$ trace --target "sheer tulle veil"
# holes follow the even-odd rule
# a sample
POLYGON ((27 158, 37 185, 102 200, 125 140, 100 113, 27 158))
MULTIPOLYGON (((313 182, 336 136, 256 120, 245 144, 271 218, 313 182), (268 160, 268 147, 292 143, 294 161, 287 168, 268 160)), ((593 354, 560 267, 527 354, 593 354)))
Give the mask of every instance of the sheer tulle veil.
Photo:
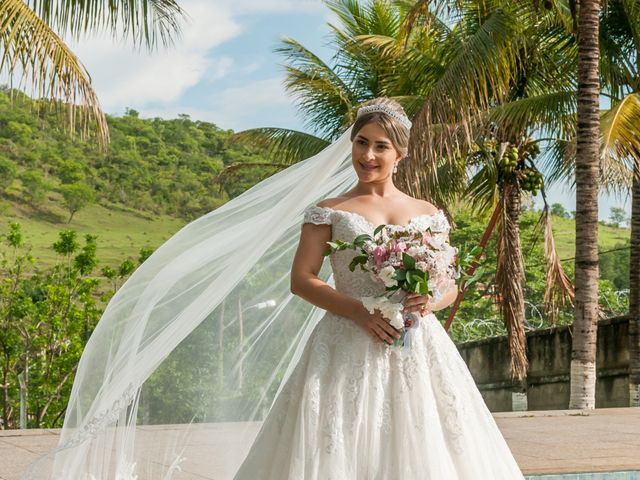
MULTIPOLYGON (((354 186, 358 179, 351 165, 351 126, 323 151, 272 176, 217 209, 186 225, 151 255, 119 289, 108 304, 85 349, 77 370, 57 448, 30 465, 22 478, 37 479, 109 479, 130 480, 182 478, 204 461, 217 479, 233 473, 242 459, 239 450, 247 449, 256 433, 255 422, 262 420, 299 357, 303 345, 324 312, 290 293, 289 272, 299 237, 304 208, 324 198, 338 195, 354 186)), ((329 266, 326 261, 319 277, 331 283, 329 266)))

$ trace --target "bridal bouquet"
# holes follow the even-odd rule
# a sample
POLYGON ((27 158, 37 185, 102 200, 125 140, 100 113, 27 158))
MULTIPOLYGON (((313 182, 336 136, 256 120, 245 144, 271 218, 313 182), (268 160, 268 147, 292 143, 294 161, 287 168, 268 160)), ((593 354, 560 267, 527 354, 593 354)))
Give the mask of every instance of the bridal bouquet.
POLYGON ((457 256, 458 249, 449 245, 445 233, 432 231, 430 227, 425 229, 411 223, 407 226, 381 225, 374 230, 373 235, 365 234, 360 235, 351 242, 339 241, 327 242, 329 247, 323 254, 327 256, 342 250, 353 249, 358 252, 349 265, 351 271, 358 267, 370 273, 374 280, 385 284, 386 294, 375 297, 365 297, 361 299, 365 307, 372 314, 377 308, 395 329, 400 330, 401 336, 393 342, 395 346, 405 346, 405 354, 410 345, 410 329, 417 327, 420 317, 416 314, 412 314, 414 321, 410 328, 405 328, 402 299, 408 294, 413 292, 423 295, 432 295, 432 301, 438 301, 444 293, 454 286, 460 275, 461 264, 457 256))

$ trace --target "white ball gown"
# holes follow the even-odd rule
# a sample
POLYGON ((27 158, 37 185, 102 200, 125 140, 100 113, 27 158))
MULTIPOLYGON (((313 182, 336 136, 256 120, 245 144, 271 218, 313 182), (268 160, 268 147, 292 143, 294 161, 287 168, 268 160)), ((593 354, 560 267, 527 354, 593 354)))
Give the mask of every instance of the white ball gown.
MULTIPOLYGON (((294 369, 273 404, 248 454, 235 476, 235 480, 505 480, 524 479, 520 469, 479 392, 467 367, 450 338, 433 313, 426 315, 415 330, 410 353, 404 358, 399 349, 374 340, 352 320, 327 312, 314 328, 294 369)), ((374 226, 359 214, 312 205, 304 211, 304 222, 332 225, 332 239, 350 240, 363 233, 372 233, 374 226)), ((330 256, 336 290, 356 297, 380 295, 385 288, 360 269, 350 272, 348 266, 355 252, 347 249, 330 256)), ((411 222, 425 228, 430 225, 434 232, 448 233, 450 227, 443 212, 414 217, 411 222)))

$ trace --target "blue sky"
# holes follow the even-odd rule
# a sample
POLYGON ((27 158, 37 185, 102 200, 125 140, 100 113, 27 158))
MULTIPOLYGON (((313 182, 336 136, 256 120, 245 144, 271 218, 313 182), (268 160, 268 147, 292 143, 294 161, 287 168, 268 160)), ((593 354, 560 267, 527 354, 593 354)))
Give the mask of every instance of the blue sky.
MULTIPOLYGON (((319 0, 189 0, 180 3, 191 18, 184 25, 182 38, 171 49, 152 53, 135 53, 127 44, 117 44, 109 38, 90 38, 70 45, 87 67, 104 108, 109 114, 122 115, 127 107, 138 110, 142 117, 174 117, 181 113, 189 114, 193 119, 209 121, 225 129, 241 130, 255 127, 270 126, 303 129, 292 98, 283 89, 284 72, 281 64, 284 59, 273 51, 282 36, 292 37, 328 62, 333 52, 327 45, 329 30, 327 22, 335 22, 335 17, 319 0)), ((618 198, 601 195, 599 202, 599 218, 607 220, 612 206, 623 207, 630 216, 629 198, 618 198)), ((568 211, 575 209, 575 195, 558 184, 548 190, 548 201, 563 203, 568 211)), ((542 202, 539 195, 535 204, 540 207, 542 202)))

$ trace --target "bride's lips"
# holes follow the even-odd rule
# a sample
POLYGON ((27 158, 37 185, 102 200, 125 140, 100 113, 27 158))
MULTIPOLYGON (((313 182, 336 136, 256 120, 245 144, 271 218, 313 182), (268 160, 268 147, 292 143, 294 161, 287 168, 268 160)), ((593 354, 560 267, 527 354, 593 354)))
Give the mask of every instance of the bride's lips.
POLYGON ((361 163, 360 162, 360 166, 361 166, 363 170, 368 171, 373 171, 379 168, 377 165, 369 165, 361 163))

